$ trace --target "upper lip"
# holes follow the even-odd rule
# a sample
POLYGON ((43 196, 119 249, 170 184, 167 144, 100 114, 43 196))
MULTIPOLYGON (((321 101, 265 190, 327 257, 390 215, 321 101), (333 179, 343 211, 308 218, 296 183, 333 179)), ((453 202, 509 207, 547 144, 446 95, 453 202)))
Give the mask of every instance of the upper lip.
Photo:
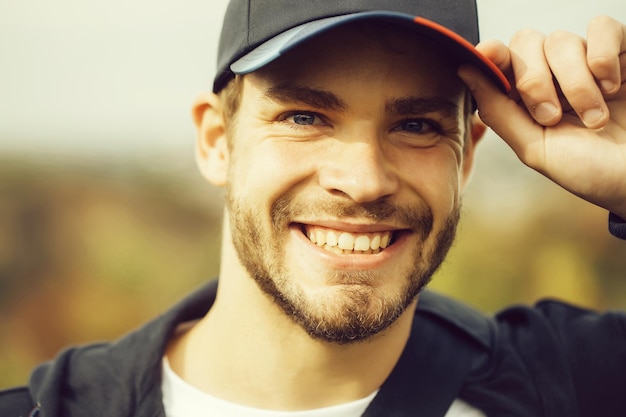
POLYGON ((352 233, 371 233, 390 232, 401 230, 407 230, 407 228, 383 223, 363 223, 356 221, 350 222, 331 220, 317 220, 313 221, 295 221, 293 223, 305 226, 314 226, 352 233))

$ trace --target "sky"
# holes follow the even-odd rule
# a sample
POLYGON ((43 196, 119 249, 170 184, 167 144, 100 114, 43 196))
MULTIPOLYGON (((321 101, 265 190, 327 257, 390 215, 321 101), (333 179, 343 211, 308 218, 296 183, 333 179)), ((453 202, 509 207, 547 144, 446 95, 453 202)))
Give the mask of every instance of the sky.
MULTIPOLYGON (((88 155, 99 157, 142 155, 188 155, 193 152, 194 131, 190 115, 191 104, 198 93, 211 88, 218 37, 227 0, 40 0, 1 0, 0 5, 0 153, 42 157, 88 155)), ((626 7, 623 0, 478 0, 483 39, 496 38, 506 42, 517 29, 530 27, 547 32, 557 29, 564 29, 583 34, 588 21, 593 15, 608 14, 626 22, 626 7)))

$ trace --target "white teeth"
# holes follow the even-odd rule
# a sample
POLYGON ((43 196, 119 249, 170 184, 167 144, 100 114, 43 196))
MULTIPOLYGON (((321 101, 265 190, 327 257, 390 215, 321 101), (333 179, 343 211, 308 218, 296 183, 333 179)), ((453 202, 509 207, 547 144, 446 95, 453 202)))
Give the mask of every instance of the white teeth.
MULTIPOLYGON (((346 250, 351 250, 355 249, 354 242, 355 244, 355 238, 351 234, 344 232, 339 236, 338 245, 341 249, 346 250)), ((332 243, 328 242, 329 246, 332 243)), ((329 236, 332 233, 328 233, 329 236)))
POLYGON ((368 254, 377 253, 389 246, 392 234, 392 231, 383 232, 354 234, 347 232, 340 232, 333 230, 312 226, 307 226, 306 234, 311 242, 327 250, 337 254, 352 253, 357 252, 361 254, 368 254))
POLYGON ((362 251, 366 251, 370 249, 370 240, 367 236, 359 235, 354 241, 354 250, 362 251))
POLYGON ((345 251, 336 246, 324 245, 324 249, 328 251, 332 252, 336 254, 343 254, 344 252, 345 251))
POLYGON ((376 250, 380 248, 381 244, 381 239, 380 235, 375 235, 371 240, 370 244, 370 248, 373 250, 376 250))
POLYGON ((338 244, 338 238, 337 233, 333 232, 335 231, 330 231, 326 234, 326 238, 325 241, 327 245, 332 246, 337 246, 338 244))
POLYGON ((315 243, 321 246, 325 244, 326 242, 326 237, 322 231, 318 230, 317 230, 315 234, 316 236, 316 241, 315 243))

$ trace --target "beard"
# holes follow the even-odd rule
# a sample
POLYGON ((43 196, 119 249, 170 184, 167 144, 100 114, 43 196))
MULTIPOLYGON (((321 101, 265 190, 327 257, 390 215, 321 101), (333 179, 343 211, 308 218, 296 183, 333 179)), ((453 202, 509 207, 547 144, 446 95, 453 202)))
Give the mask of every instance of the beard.
POLYGON ((363 204, 353 204, 334 202, 301 203, 285 196, 277 200, 271 207, 271 227, 263 227, 265 223, 258 209, 233 194, 233 190, 229 188, 227 198, 233 244, 241 263, 263 292, 292 320, 316 340, 343 345, 366 340, 389 327, 406 311, 426 285, 442 262, 453 242, 459 217, 460 208, 456 206, 449 215, 440 231, 433 232, 433 213, 425 207, 398 207, 386 200, 363 204), (289 255, 282 244, 291 219, 311 213, 310 218, 319 217, 320 213, 331 213, 333 218, 348 216, 370 219, 374 221, 390 220, 412 230, 418 238, 412 256, 413 261, 400 276, 392 277, 402 283, 399 291, 392 295, 381 294, 371 283, 376 282, 376 273, 365 270, 332 270, 326 273, 325 281, 333 284, 327 292, 313 296, 305 292, 296 282, 286 266, 286 259, 289 255))

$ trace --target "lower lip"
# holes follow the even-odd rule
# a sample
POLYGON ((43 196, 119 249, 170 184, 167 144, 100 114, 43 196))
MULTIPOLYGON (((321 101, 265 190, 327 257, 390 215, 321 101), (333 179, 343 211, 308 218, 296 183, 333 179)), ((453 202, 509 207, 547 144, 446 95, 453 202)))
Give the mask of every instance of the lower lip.
POLYGON ((328 251, 311 242, 302 232, 301 228, 293 225, 290 230, 299 243, 305 245, 307 250, 313 251, 327 266, 337 269, 351 269, 362 270, 378 268, 390 262, 404 247, 408 239, 409 233, 401 232, 395 236, 393 244, 376 254, 336 254, 328 251))

